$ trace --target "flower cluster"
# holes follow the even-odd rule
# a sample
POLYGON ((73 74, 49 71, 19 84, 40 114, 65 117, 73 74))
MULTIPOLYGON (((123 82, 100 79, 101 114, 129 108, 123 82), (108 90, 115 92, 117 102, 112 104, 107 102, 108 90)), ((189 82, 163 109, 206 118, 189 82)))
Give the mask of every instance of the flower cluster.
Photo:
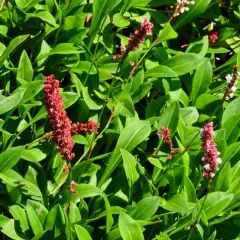
POLYGON ((175 152, 175 148, 174 150, 172 140, 170 136, 171 134, 171 130, 169 128, 165 128, 163 125, 160 129, 164 132, 163 133, 159 132, 157 132, 157 135, 161 137, 165 143, 169 144, 170 148, 170 155, 168 157, 169 160, 172 159, 175 152))
POLYGON ((143 22, 140 27, 140 28, 135 31, 134 34, 130 35, 130 38, 127 45, 124 47, 126 48, 120 47, 120 53, 114 55, 113 59, 116 59, 122 56, 122 59, 124 59, 128 56, 129 52, 136 50, 138 48, 139 48, 140 43, 143 43, 145 40, 146 36, 152 35, 152 32, 153 24, 146 19, 145 18, 143 22))
POLYGON ((88 123, 73 123, 71 127, 71 130, 72 134, 84 133, 88 133, 90 134, 94 133, 97 134, 98 130, 97 131, 98 127, 96 123, 97 122, 91 121, 86 122, 88 123))
POLYGON ((53 142, 57 145, 57 148, 61 153, 63 159, 69 161, 73 159, 75 155, 72 151, 74 146, 74 143, 71 136, 71 125, 72 123, 63 107, 64 105, 62 99, 60 95, 59 86, 59 81, 55 79, 55 77, 52 73, 52 75, 45 77, 44 85, 45 101, 46 108, 48 113, 48 117, 53 129, 52 138, 53 142))
POLYGON ((172 17, 170 18, 172 19, 176 18, 178 16, 183 13, 187 11, 189 11, 189 7, 187 5, 191 4, 194 5, 195 3, 195 1, 183 0, 177 0, 178 5, 177 6, 175 11, 172 17))
POLYGON ((203 172, 204 170, 203 176, 209 179, 212 179, 215 175, 215 173, 214 172, 219 170, 218 165, 219 164, 222 162, 220 158, 219 159, 220 152, 217 151, 216 145, 213 139, 214 133, 213 129, 214 123, 212 122, 210 122, 204 125, 204 126, 201 130, 202 148, 203 154, 204 152, 204 157, 202 158, 203 166, 203 172))
POLYGON ((226 77, 227 83, 228 83, 228 87, 225 92, 224 96, 224 100, 228 100, 234 96, 234 92, 237 90, 236 85, 238 81, 238 80, 240 77, 240 72, 238 72, 238 68, 236 65, 233 69, 233 73, 232 74, 228 74, 226 77))
POLYGON ((214 31, 210 33, 209 36, 210 45, 214 44, 218 39, 219 38, 218 33, 219 32, 214 31))

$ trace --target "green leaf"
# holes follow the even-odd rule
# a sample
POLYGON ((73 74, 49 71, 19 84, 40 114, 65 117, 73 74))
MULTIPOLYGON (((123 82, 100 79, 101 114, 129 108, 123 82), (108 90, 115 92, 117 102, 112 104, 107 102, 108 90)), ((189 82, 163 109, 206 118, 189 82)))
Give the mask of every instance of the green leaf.
POLYGON ((158 161, 160 160, 152 157, 148 157, 148 159, 147 159, 151 164, 160 169, 162 169, 162 165, 160 161, 158 161))
POLYGON ((120 163, 122 158, 121 159, 121 154, 120 149, 125 149, 130 152, 133 149, 150 135, 151 131, 151 127, 149 121, 144 121, 139 120, 131 122, 127 125, 121 133, 119 138, 115 149, 110 159, 106 169, 103 174, 99 182, 99 186, 102 186, 111 174, 117 167, 120 163))
POLYGON ((79 96, 77 93, 71 92, 64 92, 61 94, 63 101, 64 105, 64 109, 65 109, 71 106, 78 100, 79 96))
POLYGON ((134 117, 135 115, 135 111, 133 102, 131 97, 128 91, 129 90, 124 89, 114 100, 117 100, 117 106, 114 108, 119 110, 121 115, 124 116, 134 117))
POLYGON ((101 24, 111 9, 112 7, 112 1, 110 0, 95 0, 93 3, 93 16, 89 32, 89 41, 88 48, 90 49, 95 37, 97 34, 97 33, 101 27, 101 24))
POLYGON ((148 220, 155 214, 158 209, 160 205, 160 197, 154 196, 152 197, 147 197, 143 199, 138 202, 135 209, 132 213, 131 216, 133 219, 140 220, 148 220))
POLYGON ((199 55, 191 53, 186 53, 182 54, 179 54, 175 56, 164 62, 164 65, 172 69, 176 74, 180 76, 190 72, 199 67, 205 60, 205 58, 199 55))
POLYGON ((158 129, 162 126, 166 127, 164 128, 169 128, 171 131, 171 136, 173 136, 177 128, 179 119, 179 114, 180 108, 178 102, 173 102, 163 113, 159 118, 158 122, 157 126, 158 125, 157 129, 158 129))
POLYGON ((194 103, 197 98, 197 97, 206 92, 212 80, 213 73, 212 72, 212 67, 211 63, 209 59, 206 59, 196 70, 193 80, 191 95, 194 103))
MULTIPOLYGON (((208 194, 204 205, 203 208, 204 211, 207 217, 207 219, 210 219, 216 216, 222 212, 229 204, 233 199, 234 198, 234 194, 223 192, 213 192, 208 194)), ((200 200, 200 204, 204 204, 203 203, 205 196, 200 200)))
POLYGON ((15 220, 19 220, 20 221, 21 229, 22 227, 23 231, 25 231, 29 229, 28 221, 27 220, 26 211, 24 209, 17 205, 13 205, 9 207, 9 210, 11 214, 14 218, 15 220))
POLYGON ((239 48, 237 55, 237 65, 240 66, 240 50, 239 48))
POLYGON ((25 89, 19 89, 19 90, 15 92, 10 96, 5 98, 1 101, 0 102, 0 115, 1 115, 11 110, 17 106, 23 97, 25 92, 25 89))
POLYGON ((29 149, 24 150, 21 156, 23 159, 31 162, 37 162, 41 161, 46 158, 47 155, 41 151, 41 150, 37 148, 32 148, 34 149, 31 149, 27 150, 29 149))
POLYGON ((123 160, 123 164, 126 176, 128 180, 129 186, 131 188, 133 187, 134 183, 138 180, 139 176, 139 175, 136 168, 137 164, 137 162, 135 158, 132 154, 127 151, 123 149, 120 149, 123 160))
POLYGON ((112 226, 114 222, 114 220, 112 216, 112 213, 111 206, 106 195, 107 194, 102 194, 105 204, 106 210, 106 233, 109 233, 111 230, 112 226))
POLYGON ((79 225, 76 225, 75 223, 75 229, 78 239, 79 240, 92 240, 91 236, 90 235, 87 230, 83 227, 79 225))
MULTIPOLYGON (((24 50, 20 58, 18 67, 17 72, 17 79, 21 79, 27 82, 32 81, 33 75, 33 70, 30 59, 29 58, 25 50, 24 50)), ((21 80, 20 81, 21 83, 21 80)))
POLYGON ((224 124, 234 115, 240 113, 240 97, 239 97, 235 99, 228 104, 223 114, 222 119, 222 124, 224 124))
POLYGON ((240 133, 240 113, 236 114, 235 114, 230 117, 227 122, 224 123, 222 128, 225 129, 226 129, 226 140, 228 144, 228 145, 233 143, 236 142, 239 137, 240 133))
POLYGON ((186 191, 188 198, 188 202, 196 202, 197 198, 196 193, 196 191, 193 184, 190 179, 186 176, 184 176, 184 187, 186 191))
POLYGON ((197 99, 195 103, 195 107, 198 109, 203 109, 210 104, 215 102, 219 101, 219 105, 220 103, 220 101, 218 97, 207 93, 200 95, 197 99))
POLYGON ((83 97, 85 101, 85 102, 89 108, 89 109, 93 110, 97 110, 102 108, 102 105, 98 105, 95 101, 93 101, 89 94, 88 89, 88 87, 83 87, 82 90, 83 97))
POLYGON ((0 225, 1 227, 8 222, 9 222, 10 219, 4 216, 5 215, 0 215, 0 225))
POLYGON ((23 83, 19 89, 20 90, 24 89, 25 91, 24 95, 20 103, 19 104, 21 105, 29 101, 34 99, 34 98, 43 88, 43 81, 41 80, 34 80, 34 81, 24 84, 23 83))
POLYGON ((89 144, 87 140, 84 136, 80 135, 76 135, 72 136, 73 141, 76 143, 84 145, 88 145, 89 144))
POLYGON ((65 218, 64 213, 60 205, 58 204, 56 204, 51 210, 47 216, 46 220, 44 225, 46 230, 53 230, 55 227, 55 237, 59 236, 62 233, 60 232, 64 232, 65 228, 65 218))
POLYGON ((214 191, 227 191, 229 188, 231 184, 231 165, 229 160, 221 169, 218 175, 217 176, 215 184, 214 191))
POLYGON ((200 54, 198 55, 205 56, 208 50, 209 46, 209 39, 208 35, 205 36, 201 38, 202 39, 196 41, 196 42, 191 43, 187 49, 186 52, 200 54))
POLYGON ((189 107, 185 108, 181 108, 180 110, 180 114, 186 124, 190 126, 195 123, 196 123, 199 117, 199 114, 196 108, 194 107, 189 107))
POLYGON ((11 41, 5 50, 0 57, 0 68, 2 67, 5 61, 14 50, 29 37, 29 34, 26 35, 18 36, 11 41))
POLYGON ((160 66, 157 66, 148 70, 147 71, 144 76, 146 78, 151 77, 156 78, 163 77, 161 78, 172 77, 176 77, 178 76, 176 72, 172 71, 174 70, 166 66, 158 65, 160 66))
POLYGON ((17 240, 24 240, 24 238, 21 238, 17 233, 15 227, 15 221, 12 219, 9 220, 9 221, 2 226, 2 228, 1 232, 4 233, 4 234, 12 239, 17 240))
POLYGON ((69 43, 80 44, 86 36, 87 34, 88 29, 83 27, 81 27, 79 28, 70 29, 70 30, 64 32, 61 36, 60 39, 64 41, 69 43))
POLYGON ((133 219, 130 216, 123 212, 121 212, 119 216, 118 225, 119 223, 119 228, 121 235, 123 239, 124 240, 136 240, 134 239, 140 240, 144 240, 144 237, 142 233, 140 225, 133 219))
POLYGON ((239 161, 233 166, 230 176, 231 174, 231 182, 235 181, 240 175, 240 161, 239 161))
POLYGON ((188 11, 183 13, 177 20, 174 25, 174 28, 177 29, 181 27, 185 24, 193 21, 193 19, 194 19, 202 14, 207 8, 211 1, 212 0, 195 0, 195 4, 189 7, 191 9, 188 11))
POLYGON ((27 215, 29 222, 30 225, 35 236, 41 236, 41 235, 43 232, 43 227, 39 217, 32 205, 31 203, 32 202, 28 200, 27 202, 26 209, 27 215))
POLYGON ((161 206, 163 208, 169 211, 177 212, 182 213, 186 213, 188 210, 188 204, 187 200, 183 195, 179 194, 174 194, 171 198, 165 201, 162 201, 161 206))
MULTIPOLYGON (((218 138, 218 133, 221 131, 223 132, 224 130, 224 134, 220 137, 222 138, 225 143, 225 131, 223 128, 222 130, 218 131, 216 136, 215 138, 215 142, 221 147, 218 147, 220 151, 224 150, 224 152, 221 157, 224 164, 226 163, 224 162, 231 161, 232 158, 239 152, 240 148, 240 142, 237 142, 232 144, 227 147, 223 147, 225 145, 219 145, 218 138), (224 149, 226 148, 226 150, 224 149)), ((221 141, 223 141, 221 140, 219 140, 221 141)))
POLYGON ((30 7, 35 4, 39 2, 39 0, 17 0, 15 1, 18 7, 22 9, 26 8, 27 6, 31 6, 30 7))
POLYGON ((54 55, 65 55, 74 54, 78 54, 83 51, 80 50, 71 43, 61 43, 57 45, 51 52, 45 53, 40 54, 37 59, 38 61, 49 56, 54 55))
POLYGON ((0 173, 2 173, 10 169, 17 164, 17 163, 20 159, 21 156, 24 149, 24 146, 17 146, 19 147, 14 147, 10 148, 3 152, 0 156, 0 173))
POLYGON ((178 35, 172 27, 168 21, 164 26, 164 28, 160 31, 159 36, 157 43, 158 43, 172 39, 174 39, 178 37, 178 35))
POLYGON ((26 17, 26 21, 27 20, 31 18, 35 18, 33 17, 39 18, 43 21, 54 27, 55 25, 56 27, 56 22, 54 17, 52 16, 50 12, 46 11, 37 11, 39 12, 32 13, 28 13, 26 17))
POLYGON ((131 5, 132 7, 133 1, 134 0, 123 0, 123 4, 120 12, 123 14, 129 9, 130 9, 131 5))
POLYGON ((82 198, 86 198, 96 196, 102 193, 102 190, 99 188, 93 185, 89 184, 79 184, 74 188, 78 191, 77 192, 76 196, 82 198))
POLYGON ((113 18, 113 22, 115 26, 123 28, 128 26, 130 25, 130 21, 126 19, 126 18, 121 15, 123 14, 117 13, 115 14, 114 14, 113 18))
POLYGON ((144 83, 142 84, 141 84, 137 90, 133 92, 132 97, 133 102, 134 104, 138 102, 147 95, 150 91, 152 87, 152 84, 150 83, 144 83))

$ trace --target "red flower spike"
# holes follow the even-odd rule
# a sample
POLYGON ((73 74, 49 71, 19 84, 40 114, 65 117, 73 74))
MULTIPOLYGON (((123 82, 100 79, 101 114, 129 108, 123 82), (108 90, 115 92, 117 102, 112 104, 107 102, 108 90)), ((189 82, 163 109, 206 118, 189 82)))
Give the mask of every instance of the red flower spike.
POLYGON ((67 116, 67 112, 63 109, 64 105, 62 99, 60 95, 59 86, 59 81, 55 79, 55 77, 52 73, 52 75, 45 77, 44 86, 45 99, 45 103, 48 114, 49 121, 52 126, 53 130, 52 139, 53 143, 57 145, 57 149, 59 150, 61 154, 63 159, 69 161, 73 159, 75 155, 72 151, 74 146, 74 143, 71 136, 71 126, 72 122, 67 116))

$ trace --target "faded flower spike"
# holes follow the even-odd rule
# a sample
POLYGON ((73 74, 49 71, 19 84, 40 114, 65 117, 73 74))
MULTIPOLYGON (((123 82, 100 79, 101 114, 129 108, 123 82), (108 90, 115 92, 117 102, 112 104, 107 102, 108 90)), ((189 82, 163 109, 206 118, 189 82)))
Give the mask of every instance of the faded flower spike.
POLYGON ((72 181, 70 187, 69 185, 68 189, 71 193, 76 194, 78 193, 76 189, 75 188, 77 185, 78 184, 74 181, 72 181))
POLYGON ((189 9, 188 5, 194 5, 195 3, 195 1, 183 0, 177 0, 178 5, 177 6, 175 11, 171 18, 171 20, 175 18, 181 14, 187 11, 189 11, 189 9))
POLYGON ((202 143, 202 150, 204 154, 204 157, 202 158, 203 166, 203 172, 204 170, 203 176, 209 179, 212 179, 215 175, 215 173, 214 172, 219 170, 219 169, 218 165, 222 163, 222 160, 219 158, 220 152, 217 151, 216 145, 213 139, 214 134, 214 130, 213 129, 214 123, 212 122, 208 122, 210 123, 205 124, 203 128, 200 130, 202 143))
POLYGON ((63 109, 64 105, 62 99, 60 95, 59 86, 59 81, 55 79, 55 77, 52 73, 52 75, 45 77, 44 86, 45 99, 45 103, 48 114, 49 121, 52 126, 53 130, 52 137, 53 143, 57 145, 57 149, 59 150, 61 154, 63 159, 69 161, 73 159, 75 155, 72 151, 74 146, 74 143, 71 136, 71 126, 72 122, 68 117, 66 111, 63 109))
POLYGON ((148 36, 152 35, 152 29, 154 25, 146 19, 145 18, 139 29, 135 30, 134 34, 130 35, 130 38, 127 45, 124 47, 126 48, 120 47, 120 53, 114 55, 113 59, 116 59, 120 57, 121 55, 123 60, 128 56, 129 52, 130 52, 135 50, 140 47, 138 46, 145 41, 146 36, 148 36))
POLYGON ((240 79, 240 72, 238 72, 238 68, 239 67, 235 66, 233 68, 233 73, 226 76, 226 81, 227 79, 228 86, 224 94, 224 96, 222 100, 223 103, 226 100, 228 100, 234 96, 234 92, 237 90, 236 85, 238 82, 239 77, 240 79))

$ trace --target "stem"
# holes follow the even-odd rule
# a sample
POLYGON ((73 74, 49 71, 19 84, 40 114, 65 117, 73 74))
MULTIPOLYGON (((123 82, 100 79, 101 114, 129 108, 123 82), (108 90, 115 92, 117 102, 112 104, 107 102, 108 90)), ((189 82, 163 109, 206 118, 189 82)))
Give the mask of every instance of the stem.
POLYGON ((58 17, 60 21, 60 25, 55 36, 54 45, 54 46, 56 45, 59 34, 64 23, 64 17, 66 16, 63 16, 62 12, 56 0, 54 0, 54 2, 56 6, 56 8, 58 12, 58 17))
POLYGON ((90 157, 95 145, 97 144, 95 143, 99 140, 98 139, 102 137, 104 132, 106 131, 110 124, 114 116, 115 112, 115 110, 112 110, 110 117, 107 123, 104 128, 96 138, 88 149, 84 153, 81 157, 75 164, 75 166, 79 164, 84 157, 88 154, 88 159, 90 159, 90 157))
POLYGON ((207 192, 205 196, 199 212, 196 219, 194 223, 190 229, 190 232, 187 240, 190 240, 195 228, 199 221, 202 211, 208 195, 210 191, 210 187, 211 188, 208 183, 208 188, 207 192))
MULTIPOLYGON (((193 141, 197 138, 200 132, 197 132, 197 133, 190 142, 181 153, 177 156, 175 157, 179 158, 185 154, 188 150, 193 141)), ((173 159, 170 160, 170 164, 168 164, 164 172, 161 176, 160 180, 158 184, 157 189, 160 187, 160 184, 163 176, 165 176, 172 165, 173 164, 174 156, 173 159)))
MULTIPOLYGON (((90 73, 90 72, 92 69, 93 65, 95 65, 96 57, 96 55, 98 47, 100 41, 100 37, 101 37, 99 33, 97 43, 95 48, 94 53, 92 56, 92 61, 86 77, 84 81, 83 80, 84 86, 85 86, 89 77, 90 73)), ((103 28, 104 25, 107 18, 105 17, 104 21, 103 21, 100 29, 100 33, 102 32, 103 28)))
POLYGON ((152 49, 157 43, 159 39, 159 37, 157 37, 155 41, 154 41, 146 52, 137 63, 133 68, 130 73, 128 79, 129 80, 132 76, 132 75, 136 70, 137 68, 142 62, 146 56, 152 49))
MULTIPOLYGON (((68 224, 68 229, 69 233, 68 238, 70 240, 72 240, 72 236, 71 221, 70 216, 71 200, 71 194, 72 194, 70 190, 69 191, 68 204, 67 208, 68 224)), ((69 187, 70 188, 71 188, 72 178, 72 168, 70 168, 69 171, 69 181, 68 179, 67 183, 69 187)))

